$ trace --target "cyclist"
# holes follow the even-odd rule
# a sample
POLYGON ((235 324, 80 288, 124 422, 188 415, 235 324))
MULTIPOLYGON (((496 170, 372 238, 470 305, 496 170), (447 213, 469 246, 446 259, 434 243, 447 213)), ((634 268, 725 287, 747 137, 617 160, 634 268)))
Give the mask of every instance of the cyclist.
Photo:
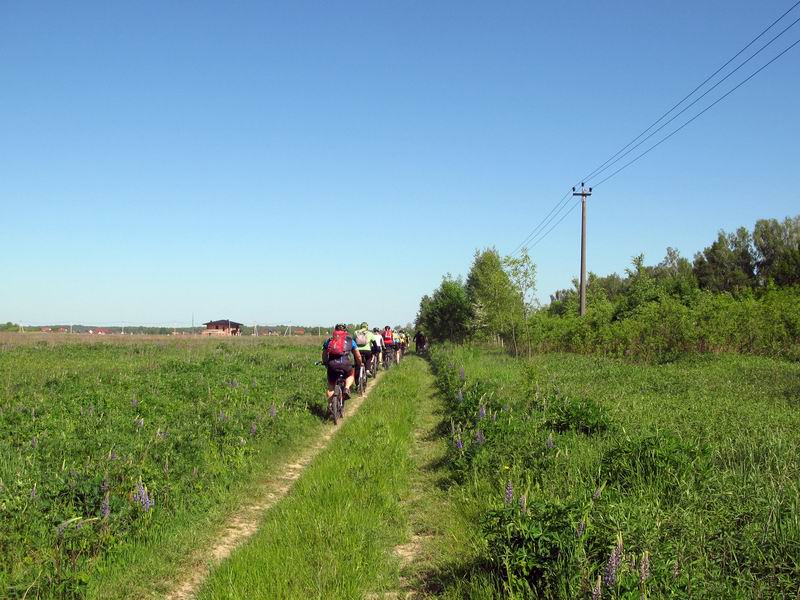
POLYGON ((355 343, 362 357, 363 363, 368 370, 372 364, 372 356, 374 355, 375 351, 373 336, 372 332, 370 331, 366 322, 363 322, 355 332, 355 343))
POLYGON ((345 386, 343 392, 343 402, 350 398, 350 389, 354 382, 355 370, 349 355, 353 354, 357 367, 362 365, 362 358, 354 339, 348 334, 346 324, 337 324, 332 335, 323 343, 322 362, 327 368, 327 379, 328 383, 327 398, 331 399, 338 378, 341 374, 345 379, 345 386))
POLYGON ((393 333, 394 348, 396 356, 396 358, 398 364, 403 357, 403 353, 401 335, 399 330, 395 330, 391 333, 393 333))
POLYGON ((394 340, 394 333, 388 325, 386 325, 383 330, 382 336, 384 347, 385 361, 387 365, 391 363, 395 359, 394 354, 395 350, 394 349, 395 345, 394 340))
POLYGON ((401 330, 400 332, 401 344, 401 350, 403 355, 405 355, 408 350, 408 341, 409 343, 407 332, 406 334, 405 330, 401 330))
POLYGON ((418 353, 426 350, 427 343, 427 339, 425 334, 421 331, 417 331, 414 337, 415 348, 418 353))
POLYGON ((372 331, 373 335, 373 339, 375 343, 377 348, 375 352, 377 357, 376 368, 382 364, 383 356, 384 351, 385 353, 385 346, 383 338, 380 329, 376 327, 372 331))

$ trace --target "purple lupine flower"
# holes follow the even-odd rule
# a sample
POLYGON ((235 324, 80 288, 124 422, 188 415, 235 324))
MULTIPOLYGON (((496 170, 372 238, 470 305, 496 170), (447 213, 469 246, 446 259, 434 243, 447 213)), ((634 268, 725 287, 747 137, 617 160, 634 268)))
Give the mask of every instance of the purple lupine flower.
POLYGON ((607 587, 614 587, 617 579, 617 572, 621 563, 622 558, 623 546, 621 538, 618 538, 618 541, 607 562, 605 569, 604 582, 607 587))
POLYGON ((255 436, 257 432, 257 424, 254 422, 252 422, 250 428, 250 434, 251 436, 255 436))
POLYGON ((32 449, 36 449, 38 442, 37 438, 35 436, 33 437, 32 438, 30 444, 32 449))
POLYGON ((598 575, 598 577, 595 584, 592 590, 592 600, 601 600, 602 594, 602 584, 601 579, 598 575))
POLYGON ((456 394, 456 398, 458 403, 461 403, 463 400, 463 391, 460 389, 459 389, 456 394))
POLYGON ((479 408, 479 419, 481 419, 485 418, 486 414, 486 409, 484 405, 481 405, 479 408))
POLYGON ((548 437, 546 441, 546 448, 550 450, 554 448, 555 446, 554 440, 552 432, 551 432, 548 437))
POLYGON ((103 500, 101 506, 101 515, 103 519, 108 519, 110 512, 109 492, 106 492, 103 500))
POLYGON ((116 461, 118 458, 116 451, 112 449, 109 454, 109 461, 116 461))
POLYGON ((582 519, 579 524, 576 530, 576 537, 580 539, 583 535, 585 531, 585 520, 582 519))
POLYGON ((138 407, 139 402, 137 396, 134 394, 131 399, 131 406, 135 408, 138 407))
POLYGON ((465 371, 464 367, 461 367, 459 373, 459 377, 462 382, 466 381, 465 380, 465 371))
POLYGON ((37 485, 35 482, 31 490, 30 497, 33 501, 34 500, 37 498, 37 485))
POLYGON ((101 492, 104 493, 108 492, 109 488, 109 484, 107 476, 103 478, 103 480, 100 487, 101 492))
POLYGON ((460 451, 463 450, 463 442, 460 435, 456 437, 455 444, 456 448, 460 451))
POLYGON ((595 491, 592 497, 593 500, 596 501, 600 499, 602 490, 600 486, 598 486, 595 491))
POLYGON ((527 496, 528 495, 524 494, 519 498, 519 503, 520 511, 522 515, 525 515, 527 511, 527 496))
POLYGON ((640 566, 640 583, 644 584, 649 577, 650 573, 650 559, 648 551, 644 551, 641 561, 640 566))
POLYGON ((270 417, 274 419, 276 417, 277 411, 276 406, 274 401, 273 401, 270 407, 269 412, 270 417))
POLYGON ((69 521, 65 521, 63 522, 57 526, 56 531, 58 537, 62 536, 69 525, 69 521))
POLYGON ((505 504, 510 505, 513 501, 513 485, 511 480, 509 479, 506 486, 505 491, 505 504))
POLYGON ((153 506, 154 502, 150 497, 147 489, 140 480, 137 484, 137 488, 134 494, 134 501, 139 504, 144 512, 149 512, 153 506))
POLYGON ((485 443, 486 439, 484 434, 482 430, 480 428, 476 433, 475 437, 476 441, 479 445, 483 445, 485 443))

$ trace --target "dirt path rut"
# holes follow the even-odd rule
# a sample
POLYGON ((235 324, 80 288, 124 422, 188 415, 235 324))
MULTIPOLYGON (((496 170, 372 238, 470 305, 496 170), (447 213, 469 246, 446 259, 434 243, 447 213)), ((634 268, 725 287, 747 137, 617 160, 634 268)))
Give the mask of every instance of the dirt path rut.
POLYGON ((331 423, 325 427, 322 434, 308 447, 277 471, 278 474, 271 477, 259 486, 254 498, 235 512, 222 529, 212 546, 198 550, 188 561, 188 566, 183 572, 178 584, 164 597, 170 600, 187 600, 194 597, 211 569, 222 561, 256 532, 265 512, 285 496, 306 468, 327 445, 341 426, 354 416, 373 388, 383 378, 380 374, 369 383, 366 392, 363 396, 354 396, 347 402, 345 419, 335 426, 331 423))

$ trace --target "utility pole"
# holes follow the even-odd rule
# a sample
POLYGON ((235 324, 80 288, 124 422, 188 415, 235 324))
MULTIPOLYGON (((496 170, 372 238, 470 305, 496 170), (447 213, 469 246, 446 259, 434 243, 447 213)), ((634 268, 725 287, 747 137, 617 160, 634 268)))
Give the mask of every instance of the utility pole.
POLYGON ((586 188, 584 182, 582 182, 580 191, 576 191, 575 187, 572 188, 573 192, 572 196, 581 196, 581 213, 582 217, 581 236, 581 261, 580 284, 580 308, 579 312, 580 316, 584 316, 586 309, 586 214, 586 198, 592 195, 592 187, 586 188))

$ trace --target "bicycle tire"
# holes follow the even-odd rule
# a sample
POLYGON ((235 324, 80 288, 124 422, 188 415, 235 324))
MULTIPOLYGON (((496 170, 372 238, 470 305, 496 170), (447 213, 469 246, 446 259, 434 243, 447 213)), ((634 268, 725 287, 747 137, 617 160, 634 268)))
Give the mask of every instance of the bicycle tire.
POLYGON ((341 393, 340 387, 338 385, 334 388, 334 392, 329 401, 329 411, 331 414, 334 424, 337 425, 340 417, 340 399, 339 397, 341 393))
POLYGON ((359 380, 358 389, 359 395, 364 395, 366 388, 366 381, 367 377, 366 373, 366 369, 364 365, 362 365, 359 370, 359 380))

